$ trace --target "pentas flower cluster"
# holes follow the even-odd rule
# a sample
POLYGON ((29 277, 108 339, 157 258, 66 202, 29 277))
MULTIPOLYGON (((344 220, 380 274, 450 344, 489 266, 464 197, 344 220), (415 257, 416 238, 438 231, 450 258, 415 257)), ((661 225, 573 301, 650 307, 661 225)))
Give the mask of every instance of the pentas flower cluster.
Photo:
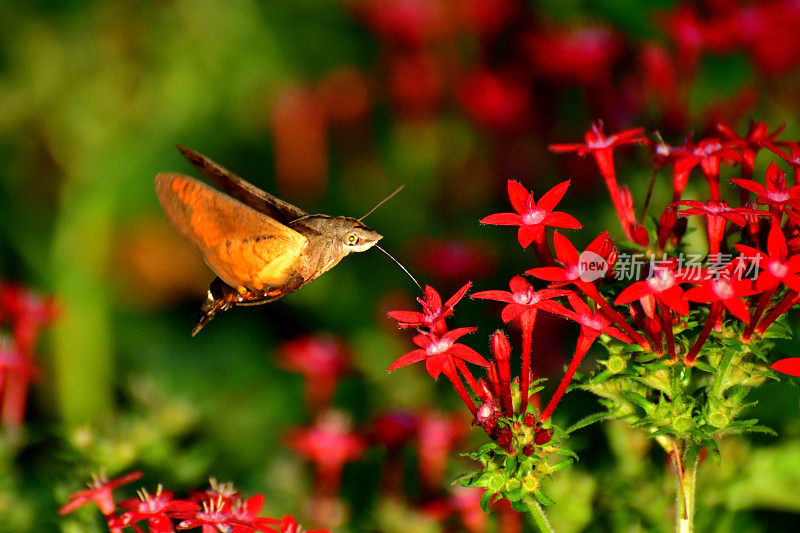
MULTIPOLYGON (((521 362, 513 362, 510 341, 501 330, 492 334, 488 358, 462 343, 461 339, 478 328, 448 326, 453 309, 471 285, 467 284, 444 304, 436 290, 426 286, 421 311, 391 311, 401 327, 416 328, 416 349, 394 361, 388 371, 421 361, 433 379, 444 373, 478 424, 495 443, 470 456, 483 463, 484 471, 468 475, 461 483, 487 488, 488 497, 502 496, 524 509, 528 493, 547 503, 540 486, 550 453, 569 454, 559 444, 565 433, 552 424, 551 418, 592 346, 599 339, 611 355, 594 375, 579 384, 600 396, 609 410, 576 424, 570 431, 604 418, 618 418, 648 430, 674 459, 681 478, 704 448, 716 453, 716 440, 729 433, 764 431, 755 420, 737 420, 747 406, 743 403, 747 392, 770 376, 770 339, 785 334, 776 323, 800 298, 800 189, 787 185, 785 170, 770 162, 761 185, 756 174, 755 158, 763 148, 796 169, 800 164, 800 143, 779 140, 780 129, 770 134, 766 124, 753 123, 742 138, 729 125, 719 125, 719 135, 675 146, 649 140, 639 128, 608 135, 598 121, 586 135, 586 143, 553 145, 552 150, 594 156, 628 242, 624 252, 616 248, 608 230, 599 234, 581 251, 561 231, 581 226, 572 216, 555 210, 570 182, 561 182, 539 199, 517 182, 508 181, 508 196, 515 213, 498 213, 481 219, 486 224, 518 227, 518 242, 524 249, 533 243, 541 265, 511 278, 508 290, 487 290, 474 293, 471 298, 502 302, 501 321, 519 323, 521 334, 521 362), (564 374, 546 404, 541 403, 542 380, 534 373, 532 335, 540 310, 579 324, 578 340, 564 374), (614 159, 615 148, 629 144, 640 144, 653 154, 653 177, 646 205, 650 200, 659 171, 667 170, 672 200, 656 217, 637 213, 630 190, 618 182, 614 159), (707 248, 695 254, 684 240, 689 219, 703 218, 707 248), (708 200, 683 199, 685 192, 706 189, 708 200), (740 168, 740 174, 723 187, 726 166, 740 168), (486 375, 476 380, 469 365, 484 367, 486 375), (730 193, 744 200, 744 205, 731 206, 730 193)), ((778 361, 771 368, 787 375, 800 374, 797 358, 778 361)))
MULTIPOLYGON (((221 532, 232 533, 262 532, 301 533, 305 530, 289 514, 281 519, 259 517, 264 501, 264 495, 257 495, 247 499, 242 498, 231 483, 220 483, 212 478, 208 489, 195 493, 185 500, 175 499, 172 492, 165 491, 161 485, 152 493, 142 488, 136 498, 115 502, 114 490, 141 478, 143 474, 137 471, 109 481, 104 474, 94 476, 87 489, 76 492, 70 497, 70 501, 60 509, 60 514, 65 515, 89 503, 97 505, 104 517, 110 532, 117 533, 129 528, 135 532, 166 533, 183 530, 200 529, 205 533, 221 532)), ((309 533, 323 533, 323 529, 318 531, 309 533)))
POLYGON ((36 378, 37 371, 35 350, 38 338, 43 328, 53 321, 56 316, 56 309, 51 299, 42 297, 28 289, 16 284, 4 284, 0 281, 0 420, 5 427, 16 428, 23 424, 30 383, 36 378))

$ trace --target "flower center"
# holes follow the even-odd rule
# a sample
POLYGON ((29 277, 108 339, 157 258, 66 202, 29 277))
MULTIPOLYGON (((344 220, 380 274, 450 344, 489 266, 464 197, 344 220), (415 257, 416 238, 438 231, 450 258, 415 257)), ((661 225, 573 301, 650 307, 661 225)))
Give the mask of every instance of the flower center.
POLYGON ((441 354, 445 352, 451 347, 451 343, 445 340, 437 340, 439 341, 432 342, 426 349, 427 354, 430 356, 437 355, 441 354))
POLYGON ((517 292, 513 294, 513 299, 515 303, 523 305, 527 305, 533 303, 534 297, 535 296, 532 290, 528 288, 528 290, 521 292, 517 292))
POLYGON ((788 267, 786 264, 779 261, 774 260, 769 262, 767 266, 767 270, 775 277, 781 279, 785 277, 788 273, 788 267))
POLYGON ((535 207, 529 209, 522 217, 522 222, 526 225, 536 225, 542 223, 547 214, 545 210, 540 208, 535 207))
POLYGON ((647 280, 650 287, 657 292, 661 292, 670 288, 675 285, 675 280, 669 271, 662 269, 655 269, 651 277, 647 280))
POLYGON ((716 280, 713 285, 713 292, 722 300, 726 300, 735 297, 735 289, 729 281, 725 280, 716 280))
POLYGON ((780 202, 780 203, 788 201, 791 197, 787 191, 774 191, 767 190, 763 197, 774 202, 780 202))

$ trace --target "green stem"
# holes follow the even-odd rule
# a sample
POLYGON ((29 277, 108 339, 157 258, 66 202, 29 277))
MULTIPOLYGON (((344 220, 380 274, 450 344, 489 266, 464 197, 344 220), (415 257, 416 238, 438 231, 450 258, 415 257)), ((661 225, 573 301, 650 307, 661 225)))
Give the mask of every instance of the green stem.
POLYGON ((694 533, 695 500, 697 471, 699 460, 699 456, 693 461, 693 465, 689 469, 684 468, 684 474, 683 479, 678 479, 678 494, 676 508, 676 529, 677 533, 694 533))
POLYGON ((528 494, 522 499, 528 510, 528 515, 540 532, 545 533, 554 533, 554 530, 550 524, 543 509, 534 496, 528 494))

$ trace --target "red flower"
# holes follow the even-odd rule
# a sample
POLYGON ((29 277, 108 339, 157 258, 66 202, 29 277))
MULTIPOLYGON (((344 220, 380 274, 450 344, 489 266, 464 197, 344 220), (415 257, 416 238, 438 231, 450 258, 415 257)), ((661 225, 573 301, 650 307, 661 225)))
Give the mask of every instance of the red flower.
POLYGON ((230 531, 237 527, 248 527, 247 525, 233 516, 230 511, 230 504, 221 495, 215 499, 206 500, 202 502, 202 509, 195 512, 193 516, 188 517, 184 519, 177 525, 177 529, 189 529, 202 527, 205 531, 207 527, 211 531, 217 530, 221 532, 230 531))
POLYGON ((423 299, 416 299, 421 304, 423 312, 397 310, 387 313, 390 317, 398 321, 398 326, 402 328, 417 328, 424 327, 429 328, 431 332, 438 334, 444 333, 447 329, 445 325, 444 320, 453 314, 455 305, 460 301, 470 288, 472 282, 468 282, 443 304, 439 293, 432 287, 426 286, 423 299))
POLYGON ((766 186, 749 179, 731 178, 731 181, 743 188, 758 195, 756 202, 762 205, 769 205, 770 211, 777 216, 781 215, 786 205, 795 205, 800 199, 800 185, 795 185, 787 188, 785 173, 773 162, 768 166, 765 177, 766 186))
POLYGON ((776 361, 770 368, 774 370, 790 376, 800 377, 800 358, 787 358, 776 361))
POLYGON ((424 360, 427 372, 435 379, 440 375, 448 361, 455 357, 480 366, 488 367, 489 363, 479 354, 474 350, 465 345, 454 342, 459 338, 469 333, 476 331, 477 327, 464 327, 449 331, 440 337, 432 333, 415 335, 412 340, 419 348, 400 357, 386 370, 390 372, 398 368, 424 360))
POLYGON ((458 96, 463 108, 472 119, 481 126, 494 130, 502 134, 515 133, 530 123, 530 116, 529 91, 527 86, 509 78, 488 70, 480 70, 467 74, 458 96))
POLYGON ((585 135, 585 144, 555 144, 548 147, 555 152, 575 152, 582 157, 590 153, 594 156, 606 184, 614 206, 629 239, 633 240, 633 236, 630 232, 630 227, 624 223, 629 216, 629 210, 622 197, 617 183, 613 158, 613 150, 620 146, 630 144, 648 142, 643 133, 643 128, 629 129, 613 135, 607 136, 603 133, 603 123, 599 121, 592 125, 591 129, 585 135))
POLYGON ((301 374, 306 379, 305 390, 307 399, 312 409, 318 409, 329 405, 339 379, 347 370, 348 356, 346 348, 338 338, 332 335, 316 334, 299 337, 283 343, 279 350, 280 356, 278 363, 284 369, 301 374))
POLYGON ((114 480, 108 480, 104 472, 102 472, 98 475, 92 475, 92 481, 88 484, 89 488, 75 493, 70 496, 70 501, 59 510, 59 514, 63 515, 71 512, 90 502, 94 502, 100 509, 103 514, 107 516, 113 514, 115 507, 112 494, 113 490, 121 486, 140 479, 144 474, 139 471, 135 471, 114 480))
POLYGON ((672 259, 655 264, 647 279, 634 282, 623 290, 616 298, 615 304, 619 305, 629 303, 635 300, 639 300, 646 314, 652 318, 654 313, 656 303, 662 303, 680 315, 685 315, 689 312, 688 303, 684 296, 684 292, 679 284, 686 281, 674 271, 678 264, 677 260, 672 259))
POLYGON ((728 263, 723 269, 715 273, 706 269, 704 279, 686 279, 700 285, 688 289, 685 293, 686 298, 691 301, 705 303, 720 303, 732 314, 744 322, 749 322, 750 317, 747 306, 741 298, 752 295, 756 292, 752 287, 752 279, 742 279, 744 271, 743 263, 736 259, 728 263))
POLYGON ((163 490, 160 484, 155 493, 151 494, 144 489, 140 490, 138 498, 122 501, 117 506, 127 511, 112 521, 111 526, 121 528, 129 527, 139 521, 146 520, 151 533, 171 533, 172 529, 170 517, 181 518, 187 518, 200 509, 198 504, 186 501, 173 500, 173 493, 163 490), (187 516, 183 516, 184 513, 191 513, 187 516), (174 512, 181 516, 176 516, 174 512))
POLYGON ((552 304, 561 308, 559 314, 578 322, 581 326, 578 342, 570 363, 559 385, 542 413, 540 420, 543 423, 549 419, 566 390, 582 360, 596 338, 602 334, 607 334, 628 343, 633 342, 618 329, 610 326, 610 321, 600 314, 594 311, 579 297, 573 293, 567 297, 573 310, 569 310, 558 304, 552 304))
POLYGON ((518 317, 527 311, 535 313, 537 309, 547 310, 546 302, 557 297, 566 296, 571 291, 563 290, 546 289, 535 291, 532 284, 520 276, 514 276, 509 283, 510 291, 492 290, 478 292, 472 295, 471 298, 486 299, 507 303, 501 313, 501 317, 504 322, 508 322, 518 317))
POLYGON ((674 205, 690 206, 689 208, 680 212, 679 216, 687 216, 694 215, 706 217, 709 246, 709 256, 719 255, 720 245, 725 235, 726 220, 742 227, 747 223, 746 215, 757 216, 769 216, 769 213, 743 207, 731 208, 728 203, 724 201, 710 200, 705 203, 694 200, 685 200, 669 204, 674 205))
POLYGON ((315 465, 318 484, 331 491, 337 490, 340 481, 341 473, 345 463, 359 459, 366 449, 366 441, 352 430, 349 422, 345 416, 339 412, 331 411, 317 420, 313 426, 304 429, 294 430, 288 436, 287 445, 303 456, 315 465))
POLYGON ((779 225, 775 223, 771 226, 767 241, 767 253, 747 245, 735 244, 736 248, 743 254, 742 258, 759 267, 760 273, 756 281, 756 291, 761 292, 775 289, 782 283, 795 291, 800 293, 800 279, 797 275, 800 271, 800 254, 787 259, 788 251, 785 237, 779 225))
POLYGON ((259 494, 252 497, 246 500, 236 499, 231 509, 231 513, 235 519, 241 522, 241 525, 234 526, 233 533, 245 533, 250 530, 263 531, 268 531, 272 530, 274 525, 279 522, 277 520, 258 516, 264 504, 264 496, 259 494))
POLYGON ((557 232, 554 235, 554 245, 557 261, 563 266, 559 267, 536 267, 525 272, 537 278, 553 282, 557 282, 556 285, 565 285, 561 282, 595 281, 598 275, 603 276, 605 272, 585 269, 586 265, 582 265, 582 260, 594 260, 605 262, 603 266, 607 272, 614 265, 610 264, 615 255, 615 251, 608 230, 596 237, 580 255, 573 244, 564 236, 557 232))
POLYGON ((511 203, 516 213, 500 213, 489 215, 479 221, 484 224, 519 226, 518 237, 520 245, 526 248, 533 242, 542 245, 545 239, 544 228, 548 226, 562 228, 581 228, 582 226, 575 218, 564 212, 553 211, 565 194, 570 182, 567 180, 555 186, 542 196, 537 204, 534 200, 533 194, 516 181, 508 180, 508 192, 511 203))

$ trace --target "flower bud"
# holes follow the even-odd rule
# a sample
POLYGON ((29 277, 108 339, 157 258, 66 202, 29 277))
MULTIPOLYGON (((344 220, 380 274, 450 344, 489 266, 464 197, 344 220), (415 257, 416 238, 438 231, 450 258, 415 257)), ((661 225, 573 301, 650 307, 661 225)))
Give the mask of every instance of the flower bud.
POLYGON ((492 335, 491 342, 491 348, 493 356, 496 361, 506 361, 509 359, 511 350, 509 342, 507 338, 502 331, 498 330, 492 335))
POLYGON ((534 427, 536 424, 536 418, 533 414, 529 413, 523 417, 523 422, 526 426, 530 427, 534 427))
POLYGON ((553 434, 552 430, 542 429, 536 432, 534 439, 534 443, 538 445, 543 445, 548 443, 552 438, 552 434, 553 434))

